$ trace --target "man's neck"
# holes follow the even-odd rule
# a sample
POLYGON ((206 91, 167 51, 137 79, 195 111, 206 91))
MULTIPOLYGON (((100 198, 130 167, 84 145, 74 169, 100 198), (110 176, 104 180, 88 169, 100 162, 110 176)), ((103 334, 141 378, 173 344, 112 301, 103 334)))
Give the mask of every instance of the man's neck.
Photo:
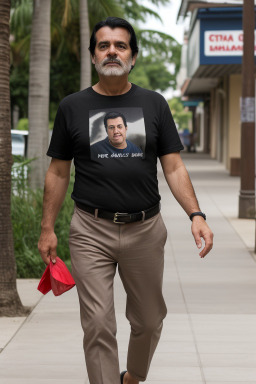
POLYGON ((117 149, 123 149, 127 148, 127 141, 126 141, 119 146, 117 145, 113 145, 107 136, 108 143, 113 147, 117 149))
POLYGON ((131 82, 128 82, 128 78, 126 75, 125 77, 113 76, 105 77, 103 78, 100 76, 99 82, 92 87, 94 91, 100 94, 108 96, 115 96, 120 95, 126 93, 130 90, 131 86, 131 82))

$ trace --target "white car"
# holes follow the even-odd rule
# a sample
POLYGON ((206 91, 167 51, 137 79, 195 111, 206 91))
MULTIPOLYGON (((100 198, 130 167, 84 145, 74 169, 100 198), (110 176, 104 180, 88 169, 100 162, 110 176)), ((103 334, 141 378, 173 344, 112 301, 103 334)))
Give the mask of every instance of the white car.
POLYGON ((20 130, 11 130, 12 148, 12 153, 13 155, 17 155, 26 156, 27 148, 28 131, 20 130))

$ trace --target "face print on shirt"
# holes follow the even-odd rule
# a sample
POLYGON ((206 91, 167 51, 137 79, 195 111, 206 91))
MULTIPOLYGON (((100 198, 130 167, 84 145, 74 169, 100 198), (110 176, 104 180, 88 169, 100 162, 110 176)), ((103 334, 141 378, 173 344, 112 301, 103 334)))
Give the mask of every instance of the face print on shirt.
POLYGON ((113 109, 97 110, 93 110, 89 111, 90 146, 91 155, 91 159, 95 160, 104 159, 133 158, 145 159, 145 146, 146 142, 144 116, 141 108, 111 108, 113 109))
POLYGON ((127 146, 126 136, 127 132, 127 124, 122 116, 118 116, 118 113, 112 113, 104 115, 106 116, 106 126, 105 126, 108 138, 109 143, 114 147, 118 149, 125 149, 127 146))

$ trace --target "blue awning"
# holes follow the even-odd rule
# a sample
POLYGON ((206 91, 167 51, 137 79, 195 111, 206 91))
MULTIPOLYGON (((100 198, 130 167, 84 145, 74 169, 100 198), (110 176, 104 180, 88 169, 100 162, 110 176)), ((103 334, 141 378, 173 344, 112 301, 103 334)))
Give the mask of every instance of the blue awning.
POLYGON ((203 102, 203 100, 189 100, 187 101, 182 101, 183 106, 186 107, 196 107, 200 104, 199 103, 203 102))

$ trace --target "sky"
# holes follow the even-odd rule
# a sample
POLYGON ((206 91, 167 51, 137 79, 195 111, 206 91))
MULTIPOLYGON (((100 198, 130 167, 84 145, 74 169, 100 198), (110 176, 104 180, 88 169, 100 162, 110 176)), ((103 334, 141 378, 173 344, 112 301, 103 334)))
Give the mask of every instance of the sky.
MULTIPOLYGON (((182 21, 177 24, 177 15, 180 7, 181 1, 179 0, 170 0, 170 4, 165 6, 161 6, 161 5, 157 7, 153 5, 150 1, 144 0, 141 3, 151 9, 152 9, 158 13, 162 19, 162 23, 158 20, 153 17, 148 17, 146 23, 140 23, 140 27, 146 29, 157 30, 169 34, 177 40, 181 45, 183 42, 183 38, 185 25, 182 21)), ((173 90, 169 89, 162 93, 164 97, 168 99, 174 96, 173 90)))
POLYGON ((180 23, 177 25, 176 21, 181 2, 180 0, 170 0, 170 4, 166 6, 161 6, 161 5, 157 7, 153 5, 150 1, 142 0, 142 4, 155 11, 159 14, 162 19, 163 23, 153 17, 148 17, 146 24, 140 24, 140 26, 149 29, 155 29, 165 33, 169 34, 176 39, 179 43, 183 43, 184 24, 180 23))

